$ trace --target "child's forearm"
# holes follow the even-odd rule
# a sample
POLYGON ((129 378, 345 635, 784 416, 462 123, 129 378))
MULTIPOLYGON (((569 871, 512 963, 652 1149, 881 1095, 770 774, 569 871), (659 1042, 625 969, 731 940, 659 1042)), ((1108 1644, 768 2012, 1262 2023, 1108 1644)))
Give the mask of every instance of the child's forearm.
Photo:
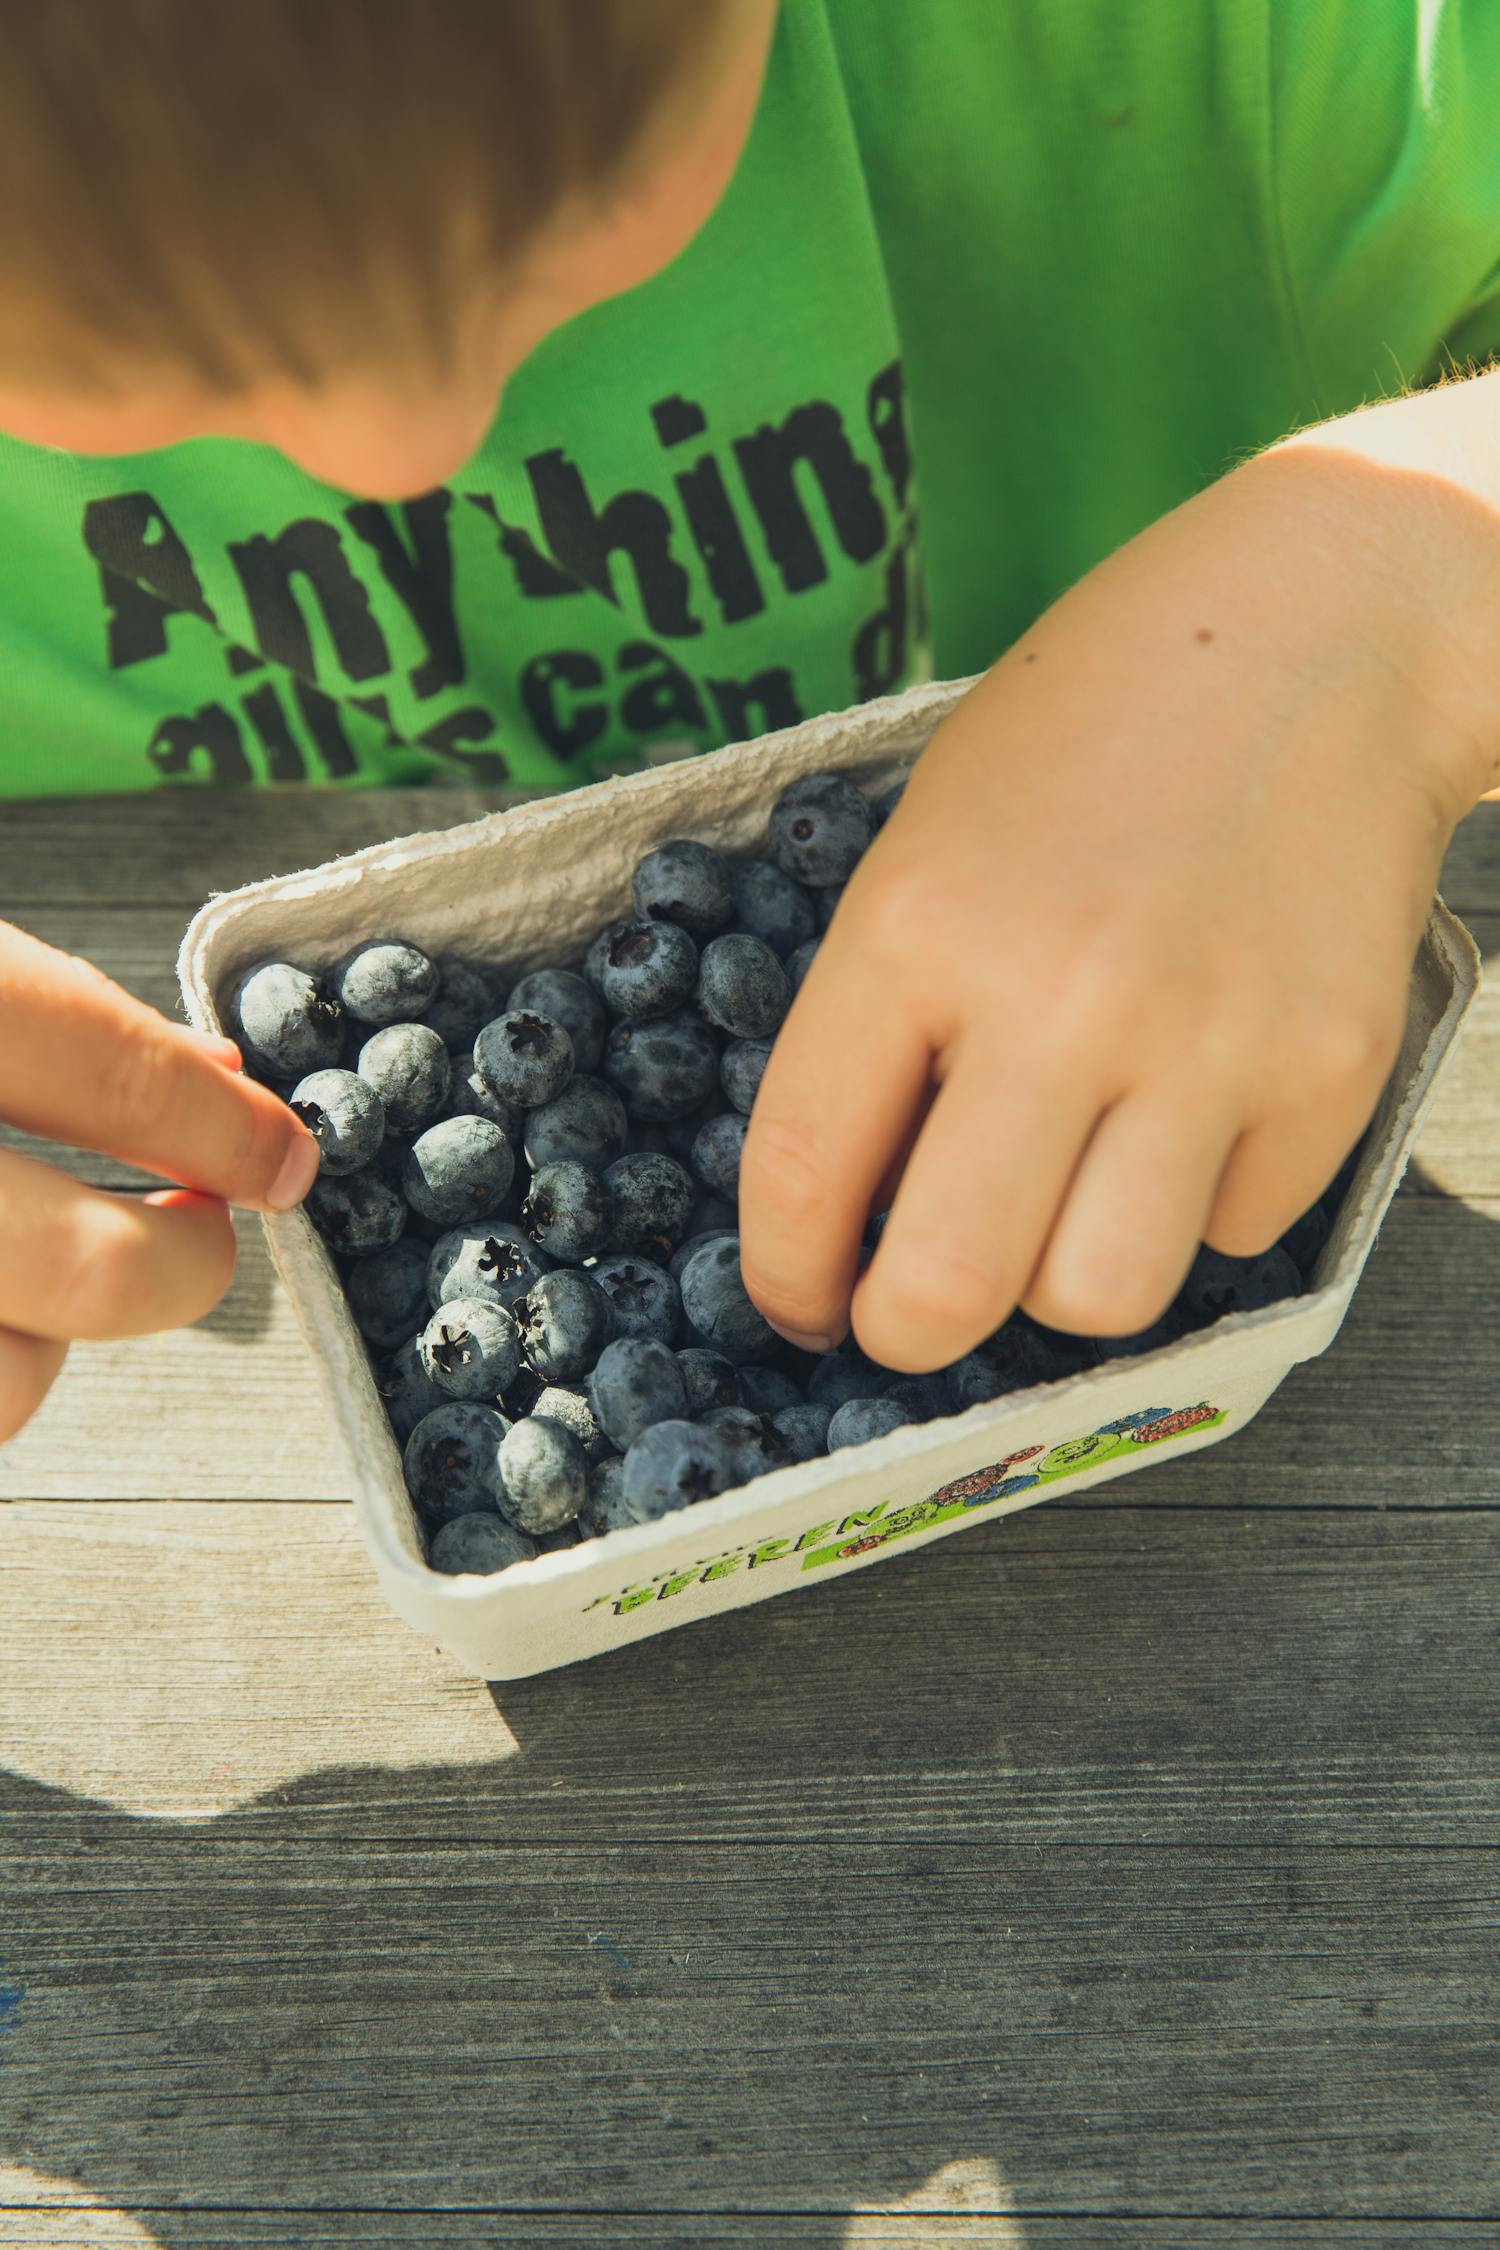
POLYGON ((1239 475, 1296 477, 1287 492, 1319 511, 1335 551, 1348 554, 1415 633, 1397 632, 1394 646, 1424 652, 1422 691, 1451 738, 1455 819, 1481 797, 1500 798, 1500 369, 1369 407, 1297 433, 1248 463, 1239 475))

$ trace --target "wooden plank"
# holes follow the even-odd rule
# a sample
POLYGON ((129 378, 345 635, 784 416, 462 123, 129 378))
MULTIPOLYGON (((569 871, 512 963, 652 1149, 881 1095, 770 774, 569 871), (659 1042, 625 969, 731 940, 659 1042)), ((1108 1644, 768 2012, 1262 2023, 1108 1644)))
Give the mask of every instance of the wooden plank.
MULTIPOLYGON (((1500 1300, 1500 1199, 1468 1206, 1429 1197, 1397 1199, 1331 1352, 1296 1370, 1251 1426, 1220 1446, 1178 1462, 1164 1461, 1097 1495, 1050 1501, 1047 1506, 1129 1504, 1407 1506, 1495 1505, 1500 1432, 1494 1373, 1494 1308, 1500 1300)), ((258 1221, 240 1216, 241 1271, 226 1301, 195 1328, 162 1337, 75 1347, 42 1414, 0 1453, 0 1498, 345 1498, 351 1482, 322 1403, 311 1360, 269 1262, 258 1221)))
POLYGON ((10 1847, 71 1882, 80 1832, 96 1840, 114 1883, 169 1821, 196 1823, 252 1855, 288 1814, 296 1836, 316 1832, 337 1860, 351 1835, 391 1848, 673 1854, 807 1842, 865 1851, 905 1837, 957 1848, 982 1833, 1028 1851, 1108 1851, 1492 1850, 1500 1837, 1500 1756, 1492 1646, 1500 1566, 1500 1515, 1038 1507, 846 1579, 648 1640, 591 1663, 485 1691, 388 1612, 349 1511, 312 1505, 87 1502, 0 1507, 8 1617, 0 1695, 10 1847))

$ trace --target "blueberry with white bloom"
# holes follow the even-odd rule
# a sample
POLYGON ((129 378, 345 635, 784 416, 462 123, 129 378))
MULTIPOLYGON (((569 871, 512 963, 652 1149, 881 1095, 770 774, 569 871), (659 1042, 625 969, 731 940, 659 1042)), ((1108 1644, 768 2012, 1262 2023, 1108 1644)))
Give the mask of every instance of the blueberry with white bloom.
POLYGON ((327 1178, 345 1175, 374 1160, 386 1132, 385 1111, 377 1093, 356 1073, 334 1068, 314 1072, 297 1081, 288 1104, 317 1141, 320 1153, 320 1173, 327 1178))
POLYGON ((817 924, 811 894, 771 860, 749 859, 730 863, 736 925, 765 942, 783 960, 816 934, 817 924))
POLYGON ((489 1575, 536 1556, 539 1547, 527 1534, 495 1513, 473 1512, 453 1518, 439 1528, 433 1537, 427 1554, 430 1568, 448 1574, 489 1575))
POLYGON ((730 861, 717 851, 698 842, 678 839, 658 845, 638 863, 633 882, 633 897, 638 916, 674 923, 700 942, 730 925, 734 909, 730 861))
POLYGON ((668 1420, 647 1429, 625 1455, 622 1479, 624 1507, 634 1522, 649 1522, 731 1488, 736 1483, 732 1445, 726 1433, 698 1423, 668 1420))
POLYGON ((347 1016, 376 1029, 421 1017, 437 995, 440 974, 429 956, 414 945, 396 939, 378 939, 361 944, 336 964, 330 975, 331 988, 347 1016))
POLYGON ((609 1025, 604 1006, 586 979, 574 971, 546 968, 527 973, 513 988, 509 1002, 510 1009, 541 1014, 565 1028, 573 1044, 575 1071, 581 1074, 597 1073, 609 1025))
POLYGON ((447 1048, 435 1032, 416 1022, 400 1022, 374 1032, 359 1048, 358 1074, 379 1096, 383 1106, 388 1134, 416 1135, 438 1120, 445 1110, 453 1072, 447 1048))
POLYGON ((644 1020, 669 1014, 692 1000, 698 981, 699 951, 688 933, 674 923, 643 918, 616 922, 603 930, 588 949, 584 972, 614 1018, 624 1020, 644 1020))
POLYGON ((697 993, 698 1005, 706 1021, 738 1040, 771 1038, 787 1013, 791 995, 787 975, 780 959, 765 942, 745 932, 731 932, 710 941, 700 957, 697 993))
POLYGON ((575 1058, 571 1038, 562 1025, 538 1012, 514 1008, 485 1025, 476 1037, 473 1054, 475 1069, 483 1083, 501 1100, 531 1111, 555 1099, 575 1072, 575 1058))
POLYGON ((283 1081, 295 1081, 317 1071, 339 1065, 344 1033, 343 1012, 320 981, 287 963, 269 961, 250 971, 235 987, 228 1010, 229 1025, 247 1063, 264 1075, 283 1081))
POLYGON ((520 1366, 520 1341, 515 1319, 503 1306, 488 1298, 458 1298, 445 1301, 431 1316, 418 1342, 422 1363, 435 1386, 453 1398, 495 1401, 513 1380, 520 1366))
POLYGON ((511 1426, 506 1417, 491 1405, 453 1400, 439 1406, 416 1424, 402 1452, 406 1485, 418 1512, 430 1526, 475 1510, 499 1510, 504 1493, 499 1457, 501 1444, 511 1426))
POLYGON ((645 1255, 660 1263, 668 1259, 686 1234, 699 1189, 689 1170, 670 1155, 642 1152, 624 1154, 606 1167, 603 1178, 609 1201, 609 1249, 615 1253, 645 1255))
POLYGON ((738 1237, 731 1236, 705 1245, 686 1263, 680 1280, 684 1315, 698 1336, 737 1365, 746 1365, 770 1355, 780 1343, 779 1337, 748 1297, 740 1270, 738 1237))
POLYGON ((515 1224, 494 1218, 475 1227, 450 1229, 431 1249, 427 1279, 429 1302, 433 1308, 454 1297, 484 1296, 509 1308, 552 1268, 552 1262, 515 1224))
POLYGON ((610 1301, 593 1274, 564 1266, 541 1276, 516 1309, 526 1361, 545 1380, 571 1384, 589 1372, 611 1334, 613 1326, 610 1301))
POLYGON ((515 1105, 501 1100, 490 1091, 472 1067, 472 1056, 454 1058, 447 1106, 451 1115, 473 1115, 482 1117, 501 1128, 514 1150, 521 1144, 525 1112, 515 1105))
POLYGON ((888 1397, 869 1399, 851 1399, 834 1412, 829 1423, 826 1442, 828 1452, 871 1442, 899 1428, 913 1425, 916 1419, 909 1410, 888 1397))
POLYGON ((714 1093, 718 1082, 719 1048, 713 1032, 696 1009, 683 1009, 670 1016, 641 1023, 617 1024, 606 1044, 603 1068, 606 1079, 617 1089, 633 1118, 647 1124, 687 1117, 714 1093))
POLYGON ((625 1150, 628 1128, 627 1114, 619 1093, 602 1079, 579 1072, 556 1098, 530 1111, 523 1120, 522 1145, 527 1162, 536 1170, 556 1162, 575 1161, 601 1171, 625 1150))
POLYGON ((589 1465, 582 1445, 562 1423, 533 1417, 513 1424, 499 1447, 499 1464, 503 1486, 502 1513, 512 1522, 531 1535, 550 1533, 577 1516, 589 1490, 589 1465))
POLYGON ((510 1189, 516 1164, 510 1143, 501 1128, 478 1116, 456 1116, 443 1119, 428 1128, 413 1142, 404 1159, 401 1180, 404 1196, 418 1214, 437 1225, 451 1227, 499 1209, 510 1189))
POLYGON ((530 1409, 532 1416, 558 1421, 568 1428, 582 1446, 591 1465, 609 1456, 612 1450, 609 1440, 601 1429, 585 1392, 559 1384, 544 1384, 530 1409))
POLYGON ((565 1264, 579 1264, 603 1251, 610 1232, 610 1199, 603 1177, 590 1167, 571 1160, 542 1166, 534 1173, 521 1210, 521 1225, 530 1238, 551 1257, 565 1264))
POLYGON ((593 1278, 608 1300, 613 1318, 613 1333, 622 1336, 651 1336, 668 1345, 675 1342, 680 1322, 681 1303, 677 1285, 663 1267, 639 1255, 609 1255, 592 1268, 593 1278))
POLYGON ((770 854, 784 871, 808 887, 818 889, 843 885, 875 834, 875 815, 869 802, 845 776, 833 773, 806 775, 788 784, 775 801, 770 822, 770 854))
POLYGON ((826 1452, 831 1410, 826 1404, 804 1401, 781 1408, 770 1419, 790 1451, 794 1462, 804 1462, 818 1457, 826 1452))
POLYGON ((606 1344, 588 1381, 588 1396, 599 1424, 613 1444, 623 1452, 654 1422, 686 1419, 687 1402, 685 1376, 676 1354, 666 1345, 648 1336, 625 1336, 606 1344))

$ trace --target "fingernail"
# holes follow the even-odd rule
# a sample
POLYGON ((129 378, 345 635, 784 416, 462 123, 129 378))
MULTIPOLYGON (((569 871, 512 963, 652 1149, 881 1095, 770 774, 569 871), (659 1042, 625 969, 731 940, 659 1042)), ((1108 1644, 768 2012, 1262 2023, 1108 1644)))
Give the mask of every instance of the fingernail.
POLYGON ((311 1134, 299 1132, 291 1144, 278 1174, 266 1198, 267 1209, 277 1212, 289 1211, 301 1203, 317 1177, 320 1160, 320 1147, 311 1134))

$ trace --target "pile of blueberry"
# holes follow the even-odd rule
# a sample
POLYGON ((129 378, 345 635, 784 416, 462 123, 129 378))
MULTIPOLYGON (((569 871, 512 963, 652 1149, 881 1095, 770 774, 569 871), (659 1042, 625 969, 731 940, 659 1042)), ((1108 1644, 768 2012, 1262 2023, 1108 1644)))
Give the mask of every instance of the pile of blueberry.
POLYGON ((1202 1247, 1177 1301, 1151 1329, 1125 1339, 1092 1339, 1045 1329, 1017 1310, 984 1344, 938 1374, 900 1375, 872 1363, 851 1343, 818 1358, 783 1343, 750 1301, 740 1276, 736 1199, 741 1146, 770 1047, 854 867, 901 793, 871 799, 836 773, 796 780, 775 801, 765 856, 736 858, 686 839, 652 849, 634 873, 634 914, 601 930, 579 966, 535 969, 512 984, 492 966, 383 937, 360 945, 324 975, 269 961, 240 979, 229 1018, 250 1069, 283 1094, 319 1141, 323 1161, 305 1209, 335 1260, 384 1398, 434 1568, 489 1573, 545 1550, 653 1519, 777 1469, 1170 1340, 1221 1317, 1300 1292, 1327 1235, 1349 1168, 1270 1252, 1234 1260, 1202 1247))

